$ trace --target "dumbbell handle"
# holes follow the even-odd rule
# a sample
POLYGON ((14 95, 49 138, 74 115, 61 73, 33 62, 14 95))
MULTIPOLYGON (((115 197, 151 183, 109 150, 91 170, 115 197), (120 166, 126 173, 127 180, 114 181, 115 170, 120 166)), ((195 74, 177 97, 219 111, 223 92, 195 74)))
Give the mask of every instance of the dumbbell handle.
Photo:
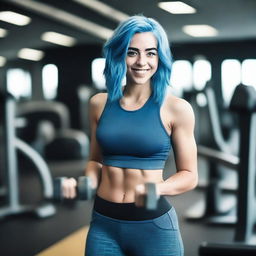
POLYGON ((78 178, 78 186, 77 184, 78 198, 81 200, 90 200, 94 197, 95 193, 95 189, 92 186, 92 180, 87 176, 82 176, 78 178))
POLYGON ((146 189, 145 204, 146 209, 149 210, 155 210, 157 207, 159 196, 157 193, 156 188, 156 184, 154 183, 146 183, 145 185, 146 189))

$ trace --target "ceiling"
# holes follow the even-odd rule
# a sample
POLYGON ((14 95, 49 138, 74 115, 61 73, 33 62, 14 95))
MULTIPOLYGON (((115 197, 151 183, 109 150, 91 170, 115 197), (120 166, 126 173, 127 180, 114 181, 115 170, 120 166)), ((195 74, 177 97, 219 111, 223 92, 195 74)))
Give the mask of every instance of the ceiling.
MULTIPOLYGON (((128 15, 141 14, 155 18, 162 24, 166 31, 171 43, 179 43, 223 41, 251 39, 256 39, 256 0, 182 0, 197 9, 197 14, 187 14, 177 15, 171 14, 157 7, 157 0, 102 0, 100 1, 128 15), (206 37, 198 38, 189 36, 181 30, 183 25, 205 24, 210 25, 218 30, 218 35, 215 37, 206 37)), ((7 36, 0 39, 0 56, 5 56, 7 60, 16 59, 18 50, 22 48, 27 48, 42 49, 52 47, 64 47, 45 42, 40 39, 42 33, 48 31, 53 31, 65 34, 76 38, 78 44, 96 44, 103 43, 105 39, 98 37, 87 31, 76 22, 76 18, 85 19, 112 30, 117 26, 118 21, 104 16, 72 0, 0 0, 0 11, 12 10, 27 15, 32 19, 31 23, 25 26, 16 26, 0 20, 0 28, 8 30, 7 36), (51 8, 53 12, 49 11, 43 12, 38 4, 51 8), (32 2, 36 3, 37 8, 32 8, 32 2), (72 15, 71 21, 66 21, 70 14, 72 15), (58 13, 63 10, 66 13, 58 13), (24 5, 25 1, 29 4, 24 5)))

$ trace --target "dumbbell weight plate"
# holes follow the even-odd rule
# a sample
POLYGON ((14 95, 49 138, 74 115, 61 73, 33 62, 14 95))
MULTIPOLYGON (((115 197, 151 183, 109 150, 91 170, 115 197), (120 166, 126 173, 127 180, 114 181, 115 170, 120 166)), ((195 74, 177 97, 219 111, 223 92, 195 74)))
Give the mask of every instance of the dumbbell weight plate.
POLYGON ((86 176, 83 176, 78 178, 78 196, 80 200, 88 200, 92 199, 92 198, 94 194, 94 189, 92 189, 92 185, 91 180, 90 178, 86 176))
POLYGON ((156 192, 156 187, 155 183, 147 183, 145 184, 146 188, 146 192, 145 205, 146 209, 151 210, 153 210, 157 208, 158 198, 158 196, 156 192))
POLYGON ((63 198, 62 187, 63 181, 67 178, 65 177, 58 177, 54 179, 53 184, 54 182, 53 187, 53 199, 58 201, 62 201, 64 197, 63 198))

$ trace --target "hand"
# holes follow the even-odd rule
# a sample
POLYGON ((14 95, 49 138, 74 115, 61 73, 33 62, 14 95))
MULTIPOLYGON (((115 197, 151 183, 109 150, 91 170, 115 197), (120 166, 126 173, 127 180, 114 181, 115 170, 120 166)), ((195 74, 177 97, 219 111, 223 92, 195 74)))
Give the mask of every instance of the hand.
POLYGON ((159 193, 157 184, 153 183, 148 183, 144 184, 140 184, 135 187, 135 205, 138 207, 144 207, 149 210, 152 210, 156 208, 157 206, 157 202, 160 196, 160 193, 159 193), (148 191, 146 190, 151 189, 148 191), (152 186, 153 184, 153 188, 152 186))
POLYGON ((145 184, 140 184, 135 187, 135 205, 138 207, 143 207, 145 204, 146 193, 146 189, 145 184))
POLYGON ((72 178, 67 178, 63 181, 62 186, 62 190, 61 192, 64 198, 69 199, 74 199, 77 195, 77 191, 76 186, 77 188, 77 183, 76 179, 72 178))

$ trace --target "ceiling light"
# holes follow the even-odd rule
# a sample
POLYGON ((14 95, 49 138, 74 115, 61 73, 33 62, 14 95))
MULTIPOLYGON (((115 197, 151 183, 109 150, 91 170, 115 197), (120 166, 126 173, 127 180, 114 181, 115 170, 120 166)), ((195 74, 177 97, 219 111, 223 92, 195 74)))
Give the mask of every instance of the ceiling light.
POLYGON ((44 56, 44 52, 42 51, 29 48, 25 48, 21 49, 18 53, 18 57, 24 59, 35 61, 37 61, 41 60, 44 56))
POLYGON ((0 56, 0 67, 3 67, 4 66, 6 62, 6 58, 2 56, 0 56))
POLYGON ((91 34, 95 36, 104 40, 108 39, 113 33, 113 30, 110 29, 88 20, 77 16, 66 11, 64 11, 41 2, 38 2, 30 0, 22 0, 24 1, 16 0, 8 0, 19 6, 22 6, 29 10, 31 10, 43 15, 72 26, 80 30, 91 34))
POLYGON ((184 25, 182 29, 184 33, 185 33, 193 37, 210 37, 215 36, 219 33, 218 32, 214 27, 207 25, 184 25))
POLYGON ((173 1, 169 2, 159 2, 158 5, 160 8, 164 10, 173 14, 191 14, 196 13, 196 9, 187 4, 184 3, 180 1, 173 1))
POLYGON ((27 17, 29 16, 21 15, 21 14, 10 11, 3 11, 1 12, 0 13, 0 20, 16 25, 23 26, 29 24, 31 22, 31 18, 27 17))
POLYGON ((79 3, 87 7, 92 9, 97 12, 111 19, 116 21, 121 22, 125 20, 129 17, 128 15, 113 8, 108 5, 97 0, 72 0, 79 3))
POLYGON ((46 32, 42 34, 41 39, 48 42, 60 45, 65 46, 71 47, 72 46, 76 43, 76 39, 72 37, 58 33, 54 32, 46 32))
POLYGON ((0 38, 2 38, 6 36, 8 32, 7 31, 7 30, 0 28, 0 38))

